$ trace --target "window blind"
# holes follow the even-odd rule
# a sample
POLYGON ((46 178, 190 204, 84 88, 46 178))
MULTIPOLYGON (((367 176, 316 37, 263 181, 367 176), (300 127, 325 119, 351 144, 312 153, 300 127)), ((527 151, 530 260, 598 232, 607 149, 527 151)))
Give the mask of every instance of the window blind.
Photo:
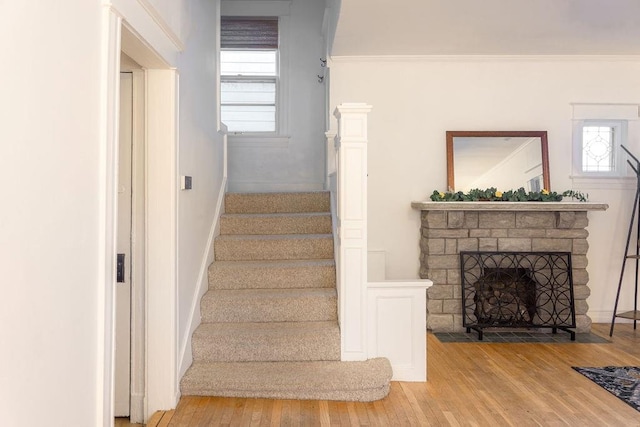
POLYGON ((221 17, 221 49, 278 49, 278 19, 274 17, 246 18, 245 17, 221 17))

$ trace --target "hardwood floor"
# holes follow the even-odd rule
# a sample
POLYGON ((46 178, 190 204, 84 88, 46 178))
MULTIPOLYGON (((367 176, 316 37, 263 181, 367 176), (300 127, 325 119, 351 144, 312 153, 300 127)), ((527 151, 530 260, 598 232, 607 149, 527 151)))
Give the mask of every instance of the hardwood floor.
MULTIPOLYGON (((175 411, 157 414, 148 426, 358 426, 362 425, 383 426, 640 426, 640 413, 573 370, 571 366, 640 365, 640 330, 634 331, 631 324, 617 324, 612 342, 607 344, 512 344, 442 343, 428 333, 428 383, 393 382, 388 398, 372 403, 251 399, 204 397, 183 397, 175 411)), ((593 325, 593 332, 608 338, 609 325, 593 325)))
POLYGON ((115 420, 114 427, 141 427, 144 425, 142 424, 130 423, 128 418, 120 417, 116 417, 115 420))

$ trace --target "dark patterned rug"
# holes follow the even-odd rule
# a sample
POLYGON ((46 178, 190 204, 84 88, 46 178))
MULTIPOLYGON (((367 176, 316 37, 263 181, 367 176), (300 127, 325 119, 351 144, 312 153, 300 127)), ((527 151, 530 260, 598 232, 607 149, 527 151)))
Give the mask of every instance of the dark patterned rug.
POLYGON ((635 409, 640 411, 640 367, 624 367, 609 366, 605 367, 574 367, 572 368, 616 396, 635 409))

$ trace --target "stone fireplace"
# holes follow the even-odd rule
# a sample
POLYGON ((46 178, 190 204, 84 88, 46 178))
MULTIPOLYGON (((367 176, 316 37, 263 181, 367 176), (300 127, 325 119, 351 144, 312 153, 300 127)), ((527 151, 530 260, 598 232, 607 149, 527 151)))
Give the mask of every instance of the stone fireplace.
POLYGON ((462 313, 462 290, 459 252, 468 251, 567 252, 571 252, 576 327, 576 332, 589 332, 591 326, 586 299, 589 295, 587 265, 588 239, 588 211, 608 209, 607 204, 568 202, 413 202, 411 207, 421 210, 420 277, 431 279, 434 285, 428 290, 427 325, 433 332, 464 332, 462 313))

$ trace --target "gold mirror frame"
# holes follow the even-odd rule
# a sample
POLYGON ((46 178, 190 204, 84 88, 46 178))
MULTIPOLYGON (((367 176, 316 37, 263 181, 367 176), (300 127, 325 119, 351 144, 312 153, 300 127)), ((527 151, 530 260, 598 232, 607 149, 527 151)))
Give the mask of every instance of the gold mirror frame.
POLYGON ((454 138, 458 137, 473 138, 492 138, 499 137, 503 138, 514 137, 535 137, 540 138, 543 185, 544 190, 551 190, 550 185, 549 163, 548 156, 548 140, 546 131, 446 131, 447 162, 447 188, 450 190, 455 190, 454 147, 454 138))

